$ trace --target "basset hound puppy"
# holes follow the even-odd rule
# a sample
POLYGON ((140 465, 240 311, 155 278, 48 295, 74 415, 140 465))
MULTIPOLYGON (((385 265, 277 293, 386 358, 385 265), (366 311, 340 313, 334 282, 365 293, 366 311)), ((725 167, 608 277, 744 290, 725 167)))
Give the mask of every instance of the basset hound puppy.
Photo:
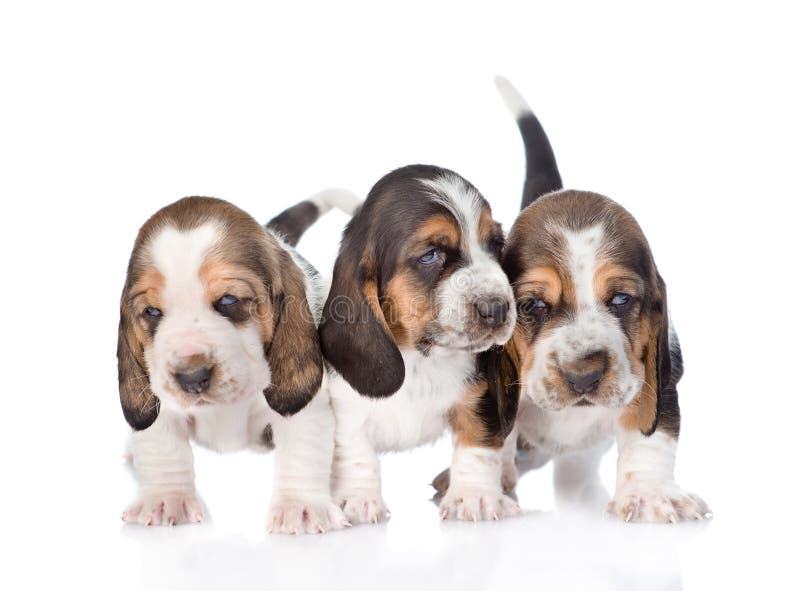
POLYGON ((441 517, 471 520, 498 518, 520 512, 517 503, 503 493, 501 485, 501 447, 516 414, 516 400, 507 398, 503 389, 496 388, 496 368, 487 364, 482 352, 505 343, 511 336, 516 318, 511 287, 498 262, 505 241, 500 225, 494 221, 488 203, 473 185, 454 172, 433 166, 413 165, 390 172, 373 187, 364 203, 347 226, 334 269, 331 290, 323 311, 320 335, 323 354, 332 368, 330 392, 336 420, 333 478, 333 496, 351 523, 379 522, 389 516, 382 495, 378 452, 410 449, 438 439, 449 426, 454 435, 453 484, 440 505, 441 517))
POLYGON ((616 491, 606 510, 626 521, 667 522, 704 519, 710 512, 705 502, 677 485, 674 472, 680 421, 677 384, 684 370, 679 342, 669 318, 666 287, 641 228, 627 211, 607 197, 584 191, 563 190, 553 151, 543 129, 523 98, 505 79, 499 78, 498 89, 515 116, 526 147, 527 172, 521 212, 509 234, 502 264, 513 287, 519 318, 512 338, 505 349, 506 367, 515 370, 505 377, 509 397, 522 393, 515 428, 504 449, 505 472, 513 472, 515 455, 522 470, 553 458, 557 491, 566 501, 584 505, 604 494, 596 474, 600 458, 616 438, 618 454, 616 491))
POLYGON ((346 518, 329 496, 334 426, 317 329, 327 287, 317 272, 295 252, 293 245, 321 213, 335 206, 351 213, 361 201, 343 191, 326 191, 285 211, 265 228, 236 206, 216 198, 186 197, 158 211, 140 229, 133 248, 121 301, 118 347, 119 394, 125 418, 133 429, 129 447, 139 487, 138 498, 123 515, 123 521, 148 525, 174 525, 201 521, 205 512, 196 492, 191 441, 221 452, 251 448, 276 450, 274 484, 267 525, 273 532, 314 533, 346 526, 346 518))

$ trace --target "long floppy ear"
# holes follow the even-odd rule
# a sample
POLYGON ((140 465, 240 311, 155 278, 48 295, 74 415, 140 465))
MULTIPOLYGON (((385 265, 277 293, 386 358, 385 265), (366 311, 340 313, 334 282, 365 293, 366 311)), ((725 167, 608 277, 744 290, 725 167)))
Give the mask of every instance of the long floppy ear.
POLYGON ((160 400, 152 393, 149 375, 146 368, 143 355, 143 345, 136 333, 133 319, 131 318, 125 302, 122 301, 118 334, 118 346, 117 350, 119 391, 121 404, 125 419, 134 430, 139 431, 148 428, 157 418, 160 408, 160 400))
MULTIPOLYGON (((636 425, 643 435, 651 436, 659 426, 671 428, 676 417, 679 419, 676 384, 678 376, 674 380, 672 357, 673 353, 670 346, 670 333, 666 286, 661 276, 657 274, 658 295, 650 309, 649 336, 645 352, 645 382, 636 402, 636 425)), ((676 369, 680 373, 679 351, 676 369)))
POLYGON ((496 414, 501 435, 503 440, 509 435, 513 428, 517 413, 519 401, 519 382, 518 355, 512 338, 505 346, 495 346, 479 355, 479 365, 483 370, 486 377, 488 388, 481 405, 482 412, 487 415, 496 414))
POLYGON ((405 376, 405 368, 403 359, 387 324, 381 308, 374 257, 365 257, 363 251, 350 240, 345 239, 334 269, 331 291, 324 307, 320 331, 321 346, 324 357, 360 395, 380 398, 392 395, 402 386, 405 376))
POLYGON ((263 321, 273 323, 266 332, 273 337, 265 343, 264 350, 272 375, 271 384, 263 392, 270 407, 283 416, 290 416, 301 410, 310 402, 321 386, 323 377, 323 364, 316 324, 307 299, 304 276, 287 252, 282 251, 280 255, 281 282, 280 289, 273 294, 273 314, 263 321))

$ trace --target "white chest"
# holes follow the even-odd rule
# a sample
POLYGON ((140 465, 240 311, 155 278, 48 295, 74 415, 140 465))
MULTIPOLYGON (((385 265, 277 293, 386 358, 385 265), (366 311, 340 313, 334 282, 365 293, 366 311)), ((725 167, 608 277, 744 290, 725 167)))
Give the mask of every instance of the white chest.
POLYGON ((373 399, 359 395, 338 375, 331 381, 331 394, 339 429, 362 429, 376 451, 397 451, 411 448, 437 440, 447 428, 449 411, 465 392, 465 385, 474 372, 474 355, 464 352, 434 352, 427 358, 416 352, 405 352, 403 356, 405 363, 405 380, 399 391, 385 399, 373 399))
POLYGON ((263 396, 254 395, 244 400, 228 405, 216 405, 198 409, 191 414, 191 418, 193 429, 193 437, 199 444, 219 452, 232 452, 259 445, 261 439, 261 435, 269 421, 271 411, 263 396))
POLYGON ((619 410, 600 407, 576 407, 555 411, 546 410, 540 408, 524 397, 520 402, 520 409, 517 420, 517 427, 521 435, 530 443, 554 455, 585 449, 612 438, 614 423, 619 414, 619 410))

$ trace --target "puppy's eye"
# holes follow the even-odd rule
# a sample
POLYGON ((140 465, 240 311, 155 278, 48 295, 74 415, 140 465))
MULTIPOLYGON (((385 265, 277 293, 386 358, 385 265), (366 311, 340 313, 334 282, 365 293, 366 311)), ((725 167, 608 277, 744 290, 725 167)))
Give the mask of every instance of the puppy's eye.
POLYGON ((143 313, 148 320, 157 320, 159 319, 164 315, 160 309, 153 307, 149 306, 144 309, 143 313))
POLYGON ((222 306, 229 306, 237 304, 240 301, 236 297, 229 294, 225 294, 219 299, 218 303, 222 306))
POLYGON ((550 311, 550 305, 540 298, 530 297, 520 301, 518 305, 520 315, 525 317, 532 318, 540 322, 545 321, 549 315, 550 311))
POLYGON ((607 305, 612 313, 619 316, 628 311, 633 301, 633 297, 628 294, 622 293, 617 293, 609 300, 607 305))
POLYGON ((221 315, 227 318, 231 318, 238 317, 239 314, 241 301, 236 297, 226 293, 213 304, 214 309, 221 315))
POLYGON ((440 255, 439 250, 434 248, 425 253, 423 256, 418 259, 418 263, 424 266, 428 266, 432 265, 436 263, 440 260, 440 255))

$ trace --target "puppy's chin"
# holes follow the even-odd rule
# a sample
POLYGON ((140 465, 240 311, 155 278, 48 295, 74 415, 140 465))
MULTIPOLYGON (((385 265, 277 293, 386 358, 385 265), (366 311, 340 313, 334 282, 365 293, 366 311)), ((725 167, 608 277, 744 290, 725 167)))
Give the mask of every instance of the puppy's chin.
POLYGON ((564 392, 557 388, 547 388, 542 385, 534 385, 529 383, 522 386, 522 395, 528 397, 537 407, 550 411, 558 411, 570 408, 601 408, 616 409, 621 408, 628 404, 638 390, 631 391, 627 389, 623 391, 617 387, 610 389, 606 388, 606 392, 588 396, 577 396, 569 392, 564 392))
POLYGON ((441 348, 474 353, 479 353, 487 350, 496 345, 503 345, 508 342, 513 332, 513 327, 491 330, 477 330, 469 332, 458 332, 446 329, 433 340, 434 345, 441 348))
POLYGON ((176 412, 189 412, 201 409, 210 409, 217 406, 225 406, 235 404, 246 398, 249 392, 245 389, 227 390, 224 392, 214 392, 197 395, 190 395, 177 388, 170 387, 162 388, 159 393, 154 391, 164 406, 176 412))

